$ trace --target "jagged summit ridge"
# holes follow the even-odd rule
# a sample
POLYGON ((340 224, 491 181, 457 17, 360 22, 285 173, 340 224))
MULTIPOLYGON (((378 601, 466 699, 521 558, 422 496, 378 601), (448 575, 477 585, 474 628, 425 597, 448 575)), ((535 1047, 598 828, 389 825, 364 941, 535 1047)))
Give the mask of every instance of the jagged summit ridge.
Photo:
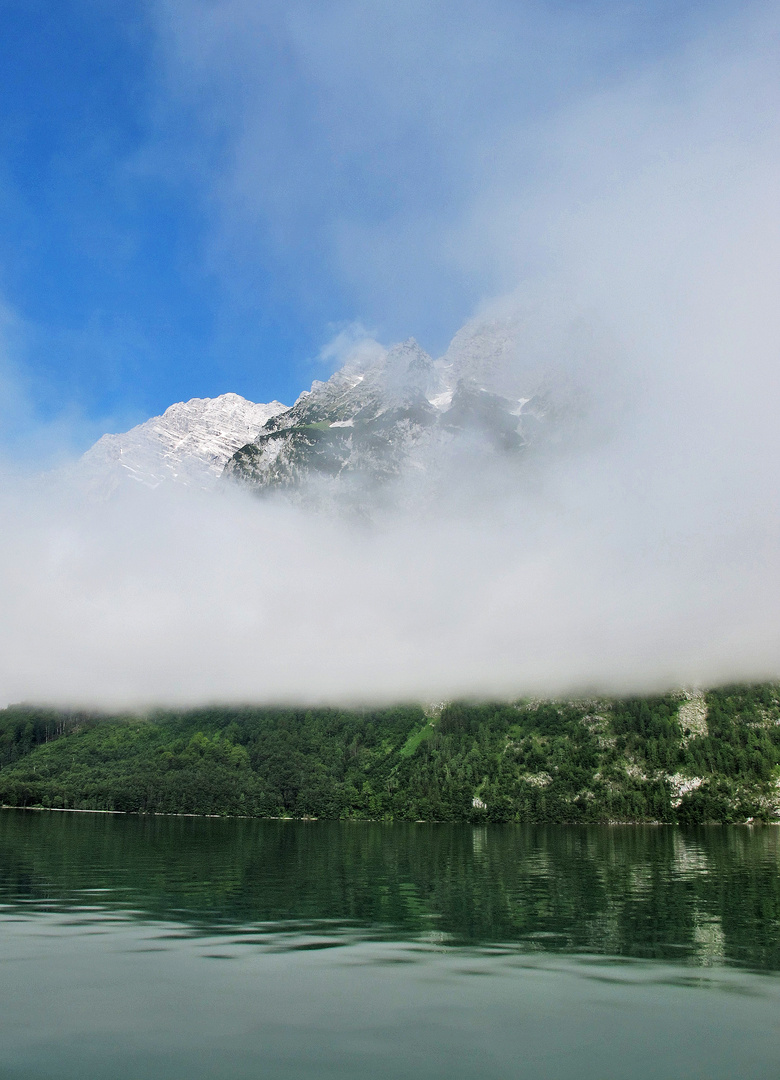
POLYGON ((78 466, 79 474, 97 494, 107 497, 128 481, 150 487, 173 482, 206 489, 216 484, 226 463, 237 449, 255 437, 269 419, 287 410, 287 406, 277 401, 266 404, 256 404, 234 393, 227 393, 214 398, 196 398, 171 405, 165 412, 121 434, 106 434, 83 455, 78 466))
POLYGON ((316 480, 317 496, 350 497, 380 488, 407 473, 434 475, 449 450, 466 450, 473 457, 485 452, 492 456, 519 451, 525 443, 522 411, 529 398, 505 396, 514 326, 484 321, 468 325, 457 335, 446 354, 436 361, 411 338, 361 363, 348 364, 325 382, 316 382, 300 396, 292 408, 270 419, 256 438, 238 450, 225 465, 225 476, 261 491, 279 489, 304 497, 312 494, 312 483, 316 480))
POLYGON ((257 405, 233 393, 176 403, 163 413, 122 434, 105 435, 79 460, 78 479, 99 497, 109 497, 122 486, 132 482, 151 488, 172 482, 202 489, 214 487, 222 476, 258 491, 282 491, 296 499, 368 505, 401 478, 425 479, 429 491, 442 490, 458 471, 483 469, 492 461, 515 459, 528 442, 544 410, 530 388, 527 396, 519 396, 516 358, 518 326, 516 319, 474 319, 457 333, 445 355, 435 360, 412 338, 385 350, 378 346, 344 366, 325 381, 317 381, 289 408, 276 401, 257 405))

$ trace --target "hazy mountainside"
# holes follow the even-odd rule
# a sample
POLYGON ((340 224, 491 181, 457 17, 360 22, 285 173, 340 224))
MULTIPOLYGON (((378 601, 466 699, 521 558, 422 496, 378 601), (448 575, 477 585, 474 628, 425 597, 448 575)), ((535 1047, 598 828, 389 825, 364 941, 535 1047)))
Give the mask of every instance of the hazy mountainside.
POLYGON ((157 713, 147 718, 101 717, 16 706, 0 712, 0 801, 7 805, 165 813, 492 822, 602 822, 606 821, 727 822, 780 820, 780 688, 773 684, 641 699, 455 704, 425 710, 413 706, 377 710, 226 708, 157 713))
POLYGON ((302 394, 292 408, 271 418, 257 437, 235 453, 225 467, 225 476, 260 490, 280 490, 304 498, 354 499, 369 492, 374 496, 394 480, 427 476, 434 481, 461 455, 472 461, 512 457, 526 445, 539 413, 510 386, 508 356, 513 341, 506 327, 491 323, 461 330, 443 358, 434 361, 412 338, 365 362, 345 366, 326 382, 315 382, 310 390, 302 394))
POLYGON ((406 480, 405 496, 421 485, 426 493, 447 488, 447 479, 496 462, 512 463, 539 434, 545 416, 554 416, 555 405, 530 367, 518 364, 518 323, 511 319, 474 320, 457 333, 444 356, 434 361, 413 339, 346 365, 325 382, 315 381, 290 409, 278 402, 255 404, 233 393, 175 404, 159 415, 123 434, 104 435, 76 465, 75 476, 99 497, 107 497, 128 481, 154 488, 169 481, 202 488, 213 487, 222 475, 258 491, 279 491, 299 501, 360 506, 367 499, 394 498, 393 481, 406 480))
POLYGON ((105 435, 81 457, 77 467, 78 478, 100 496, 107 497, 123 484, 132 481, 152 488, 171 481, 201 488, 211 488, 218 480, 226 463, 237 449, 253 438, 269 419, 286 410, 282 403, 255 404, 236 394, 228 393, 215 398, 194 399, 172 405, 160 416, 151 419, 125 433, 105 435))

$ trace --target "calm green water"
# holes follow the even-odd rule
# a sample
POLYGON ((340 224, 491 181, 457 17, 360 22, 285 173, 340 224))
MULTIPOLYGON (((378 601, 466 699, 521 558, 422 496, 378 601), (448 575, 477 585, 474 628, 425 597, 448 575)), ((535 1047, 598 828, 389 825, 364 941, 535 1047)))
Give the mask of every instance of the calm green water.
POLYGON ((557 1080, 773 1078, 780 1074, 780 828, 490 827, 229 821, 1 811, 0 816, 0 1077, 4 1080, 266 1078, 547 1078, 557 1080))

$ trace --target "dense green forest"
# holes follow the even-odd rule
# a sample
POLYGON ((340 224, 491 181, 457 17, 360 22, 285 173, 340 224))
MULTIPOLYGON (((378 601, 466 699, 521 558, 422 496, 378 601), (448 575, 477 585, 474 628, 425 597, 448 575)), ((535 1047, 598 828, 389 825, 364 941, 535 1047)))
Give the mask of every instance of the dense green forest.
POLYGON ((158 711, 143 717, 95 715, 22 706, 0 710, 0 801, 5 805, 153 813, 382 820, 575 822, 646 821, 693 823, 780 819, 780 686, 729 686, 694 696, 681 694, 619 700, 451 704, 426 711, 416 705, 383 709, 206 708, 181 712, 158 711))

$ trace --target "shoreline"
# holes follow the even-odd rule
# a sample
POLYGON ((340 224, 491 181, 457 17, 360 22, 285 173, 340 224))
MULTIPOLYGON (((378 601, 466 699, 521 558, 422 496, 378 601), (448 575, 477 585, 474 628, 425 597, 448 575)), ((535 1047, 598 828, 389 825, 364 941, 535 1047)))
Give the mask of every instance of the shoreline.
POLYGON ((233 821, 237 820, 262 822, 273 821, 310 824, 316 822, 351 824, 410 825, 414 824, 437 825, 464 825, 474 828, 519 826, 574 827, 652 827, 686 828, 715 827, 780 827, 780 821, 741 821, 731 822, 713 821, 697 823, 693 825, 655 820, 625 820, 548 822, 528 820, 523 821, 501 822, 446 821, 437 819, 417 819, 413 820, 397 819, 390 820, 371 818, 329 818, 278 816, 253 816, 247 815, 180 813, 151 811, 147 812, 59 807, 27 806, 0 804, 0 810, 124 816, 136 818, 149 818, 154 817, 233 821))

